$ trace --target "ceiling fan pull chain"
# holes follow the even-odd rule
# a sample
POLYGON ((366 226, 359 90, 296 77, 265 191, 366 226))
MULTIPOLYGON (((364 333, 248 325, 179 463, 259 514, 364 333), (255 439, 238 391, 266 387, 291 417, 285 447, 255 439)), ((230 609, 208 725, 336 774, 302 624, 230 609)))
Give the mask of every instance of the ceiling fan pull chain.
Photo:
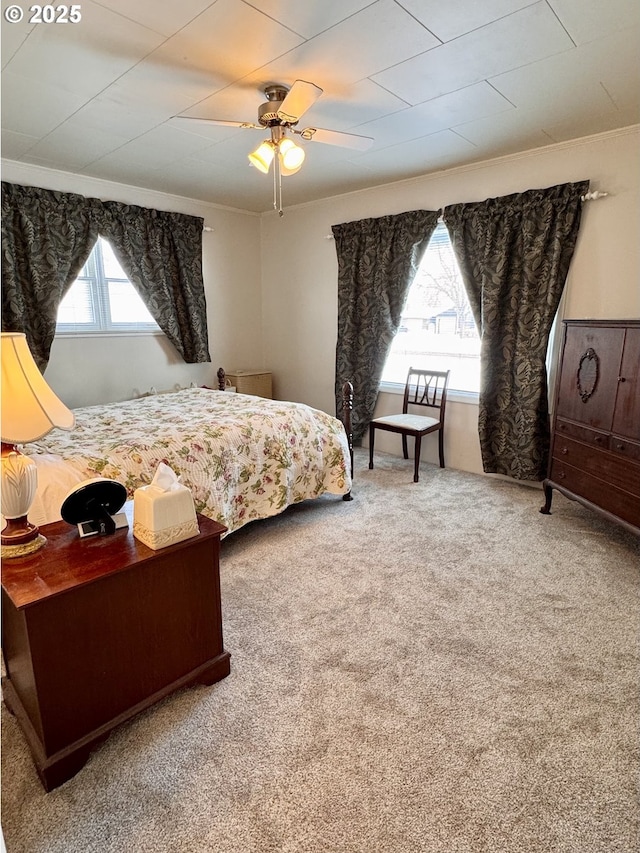
POLYGON ((274 163, 273 178, 273 207, 276 211, 278 207, 277 201, 277 154, 274 159, 276 163, 274 163))
POLYGON ((283 216, 282 201, 282 177, 280 160, 280 156, 279 151, 275 158, 275 163, 274 178, 277 172, 278 190, 278 214, 281 218, 283 216))

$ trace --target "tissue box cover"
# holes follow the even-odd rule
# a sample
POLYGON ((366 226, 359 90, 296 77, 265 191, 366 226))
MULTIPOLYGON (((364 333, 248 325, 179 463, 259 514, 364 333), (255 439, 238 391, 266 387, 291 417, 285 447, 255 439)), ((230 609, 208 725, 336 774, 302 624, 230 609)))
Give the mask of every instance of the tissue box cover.
POLYGON ((188 488, 177 483, 172 489, 164 490, 152 485, 141 487, 134 491, 134 518, 133 535, 150 548, 156 550, 198 535, 199 531, 192 494, 188 488))

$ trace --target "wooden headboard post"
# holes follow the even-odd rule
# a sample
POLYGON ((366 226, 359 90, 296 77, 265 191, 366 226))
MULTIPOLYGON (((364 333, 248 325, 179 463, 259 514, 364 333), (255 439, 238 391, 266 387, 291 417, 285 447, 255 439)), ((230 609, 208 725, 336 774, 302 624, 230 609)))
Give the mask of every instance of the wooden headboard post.
MULTIPOLYGON (((342 390, 342 418, 348 441, 351 464, 351 476, 353 481, 354 469, 354 452, 353 445, 352 422, 353 399, 354 393, 353 385, 350 381, 346 381, 343 385, 342 390)), ((351 492, 349 492, 343 496, 343 500, 348 501, 353 499, 351 492)))
POLYGON ((217 371, 218 385, 218 390, 225 391, 226 385, 226 375, 224 370, 221 366, 217 371))

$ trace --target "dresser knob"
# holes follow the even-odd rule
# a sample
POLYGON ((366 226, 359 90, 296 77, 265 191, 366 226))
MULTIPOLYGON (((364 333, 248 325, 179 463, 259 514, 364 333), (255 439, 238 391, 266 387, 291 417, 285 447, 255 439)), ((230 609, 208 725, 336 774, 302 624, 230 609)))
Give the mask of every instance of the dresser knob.
POLYGON ((622 383, 626 381, 626 378, 621 376, 618 377, 618 382, 622 383))
POLYGON ((561 452, 563 455, 567 455, 568 454, 568 450, 567 447, 563 447, 561 450, 561 452))
POLYGON ((602 442, 602 437, 600 436, 596 436, 594 440, 595 440, 595 442, 599 444, 600 443, 602 442))
POLYGON ((560 428, 560 430, 564 430, 566 429, 566 425, 564 424, 560 424, 559 430, 560 428))
POLYGON ((619 443, 619 444, 616 445, 616 449, 620 451, 624 451, 625 447, 625 445, 619 443))
POLYGON ((566 476, 565 472, 560 472, 559 477, 560 480, 563 480, 566 476))

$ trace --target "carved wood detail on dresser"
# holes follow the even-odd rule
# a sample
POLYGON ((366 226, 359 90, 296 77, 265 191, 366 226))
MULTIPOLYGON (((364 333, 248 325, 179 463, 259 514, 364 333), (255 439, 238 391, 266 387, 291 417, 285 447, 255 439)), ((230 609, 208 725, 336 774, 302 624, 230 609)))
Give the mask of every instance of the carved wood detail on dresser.
POLYGON ((610 321, 566 320, 563 345, 556 391, 548 475, 544 482, 545 503, 540 512, 550 514, 553 488, 587 506, 640 536, 640 320, 610 321))

